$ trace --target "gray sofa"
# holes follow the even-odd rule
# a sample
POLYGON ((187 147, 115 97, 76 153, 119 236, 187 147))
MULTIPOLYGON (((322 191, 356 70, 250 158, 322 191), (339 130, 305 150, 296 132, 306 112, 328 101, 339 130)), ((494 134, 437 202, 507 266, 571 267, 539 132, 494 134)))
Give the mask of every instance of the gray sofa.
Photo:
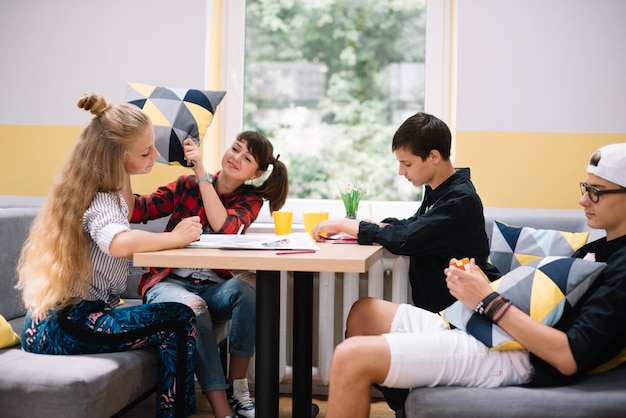
MULTIPOLYGON (((157 382, 158 356, 156 349, 150 348, 119 353, 63 356, 46 355, 27 353, 17 345, 9 348, 0 349, 0 417, 27 418, 106 418, 122 414, 153 393, 157 382)), ((34 202, 30 207, 15 208, 9 206, 28 202, 0 200, 0 310, 0 314, 6 318, 17 334, 21 334, 25 312, 19 292, 14 288, 17 281, 16 264, 30 225, 38 212, 41 201, 34 202)), ((117 309, 142 303, 136 291, 143 270, 130 266, 127 289, 122 296, 125 304, 117 309)), ((167 218, 132 227, 154 231, 163 231, 167 218)), ((227 328, 226 324, 215 324, 218 341, 225 343, 227 328)), ((225 344, 222 344, 222 361, 226 356, 225 344)))
MULTIPOLYGON (((405 404, 406 418, 424 418, 479 417, 483 418, 510 417, 561 417, 565 418, 586 417, 626 417, 626 367, 622 366, 607 373, 589 376, 573 385, 565 387, 543 388, 510 387, 490 389, 451 387, 418 388, 411 391, 405 404)), ((491 236, 493 221, 498 220, 512 225, 533 227, 540 229, 556 229, 574 232, 591 231, 589 241, 593 240, 604 235, 602 231, 593 231, 588 228, 582 210, 554 210, 485 208, 486 232, 491 236)))
MULTIPOLYGON (((157 356, 155 349, 147 349, 121 353, 72 356, 51 356, 26 353, 17 346, 0 350, 0 417, 50 417, 112 417, 152 393, 156 384, 157 356)), ((422 388, 411 391, 406 403, 407 417, 557 417, 626 416, 626 366, 604 374, 591 376, 572 386, 560 388, 532 388, 512 387, 493 389, 484 389, 453 387, 422 388)), ((7 318, 15 330, 20 334, 25 312, 18 292, 14 287, 16 280, 15 266, 30 224, 38 212, 39 200, 28 208, 5 208, 12 205, 0 198, 0 314, 7 318)), ((506 209, 485 208, 486 230, 490 237, 494 219, 514 225, 574 231, 589 230, 581 210, 506 209)), ((135 291, 140 272, 132 272, 124 298, 127 304, 141 303, 135 291)), ((161 232, 164 220, 137 227, 161 232)), ((591 231, 590 241, 603 235, 600 231, 591 231)), ((20 205, 29 206, 29 202, 19 201, 20 205)))
MULTIPOLYGON (((0 350, 0 417, 65 417, 111 417, 153 392, 157 381, 158 356, 156 350, 151 348, 121 353, 69 356, 40 355, 24 352, 19 345, 0 350)), ((0 209, 0 294, 0 314, 4 316, 19 335, 21 331, 25 313, 19 292, 14 288, 17 278, 15 269, 22 245, 27 235, 30 224, 39 211, 38 207, 24 208, 4 208, 0 209)), ((141 303, 135 290, 139 274, 129 276, 130 283, 123 297, 127 306, 141 303)))

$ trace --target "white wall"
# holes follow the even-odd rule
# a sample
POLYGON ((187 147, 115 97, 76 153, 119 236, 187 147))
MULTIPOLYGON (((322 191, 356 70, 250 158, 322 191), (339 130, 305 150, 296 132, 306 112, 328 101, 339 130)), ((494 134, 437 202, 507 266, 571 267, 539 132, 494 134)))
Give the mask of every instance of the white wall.
POLYGON ((626 95, 626 0, 456 0, 457 32, 457 129, 473 131, 573 132, 626 133, 626 118, 624 114, 624 99, 626 95))
POLYGON ((123 102, 126 83, 131 81, 185 88, 202 88, 206 86, 208 43, 208 24, 212 7, 212 0, 112 0, 98 1, 76 0, 0 0, 0 124, 49 125, 83 125, 89 116, 85 111, 72 111, 79 96, 87 91, 101 93, 114 102, 123 102))

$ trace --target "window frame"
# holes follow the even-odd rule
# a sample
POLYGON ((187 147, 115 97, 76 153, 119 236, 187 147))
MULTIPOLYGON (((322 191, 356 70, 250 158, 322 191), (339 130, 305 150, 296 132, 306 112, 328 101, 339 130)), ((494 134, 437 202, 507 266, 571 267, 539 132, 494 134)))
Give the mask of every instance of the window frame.
MULTIPOLYGON (((425 97, 424 101, 425 111, 441 118, 454 131, 454 119, 451 105, 454 93, 453 66, 454 29, 453 20, 453 0, 426 0, 426 32, 425 97)), ((222 0, 222 31, 221 84, 227 92, 228 98, 223 104, 219 115, 220 123, 220 153, 223 154, 233 138, 243 130, 244 104, 246 0, 222 0)), ((415 214, 417 202, 370 201, 363 199, 361 207, 360 216, 369 218, 372 212, 376 220, 392 217, 403 218, 415 214)), ((303 211, 328 210, 331 218, 343 217, 343 207, 340 200, 288 199, 284 209, 294 211, 294 223, 301 223, 303 211)), ((258 217, 257 222, 272 222, 268 207, 266 204, 258 217)))

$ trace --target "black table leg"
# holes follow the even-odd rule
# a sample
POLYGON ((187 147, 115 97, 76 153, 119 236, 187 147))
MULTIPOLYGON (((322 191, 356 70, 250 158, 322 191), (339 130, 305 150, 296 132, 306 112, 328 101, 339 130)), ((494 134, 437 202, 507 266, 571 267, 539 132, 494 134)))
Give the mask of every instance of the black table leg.
POLYGON ((280 271, 257 271, 256 297, 256 351, 255 374, 255 396, 256 410, 255 417, 260 418, 275 418, 279 416, 279 328, 280 306, 280 271))
POLYGON ((293 384, 292 417, 312 417, 312 354, 313 302, 313 273, 303 272, 294 272, 293 324, 293 384))

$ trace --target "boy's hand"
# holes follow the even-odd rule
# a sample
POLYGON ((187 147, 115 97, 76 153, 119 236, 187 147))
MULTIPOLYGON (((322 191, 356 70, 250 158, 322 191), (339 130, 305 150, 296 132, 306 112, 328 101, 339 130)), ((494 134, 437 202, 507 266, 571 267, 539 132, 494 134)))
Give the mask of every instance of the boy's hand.
POLYGON ((324 242, 326 241, 325 237, 335 235, 342 231, 339 229, 334 221, 322 220, 312 228, 311 234, 314 239, 319 242, 324 242))
POLYGON ((476 304, 493 291, 485 274, 479 267, 475 265, 475 259, 473 258, 466 264, 465 259, 459 260, 453 258, 450 262, 450 266, 444 270, 446 277, 446 283, 451 295, 467 306, 473 309, 476 304))
POLYGON ((470 262, 469 258, 466 257, 460 260, 454 259, 452 260, 456 260, 453 262, 451 259, 450 266, 454 266, 458 268, 467 271, 471 270, 470 269, 470 262))

